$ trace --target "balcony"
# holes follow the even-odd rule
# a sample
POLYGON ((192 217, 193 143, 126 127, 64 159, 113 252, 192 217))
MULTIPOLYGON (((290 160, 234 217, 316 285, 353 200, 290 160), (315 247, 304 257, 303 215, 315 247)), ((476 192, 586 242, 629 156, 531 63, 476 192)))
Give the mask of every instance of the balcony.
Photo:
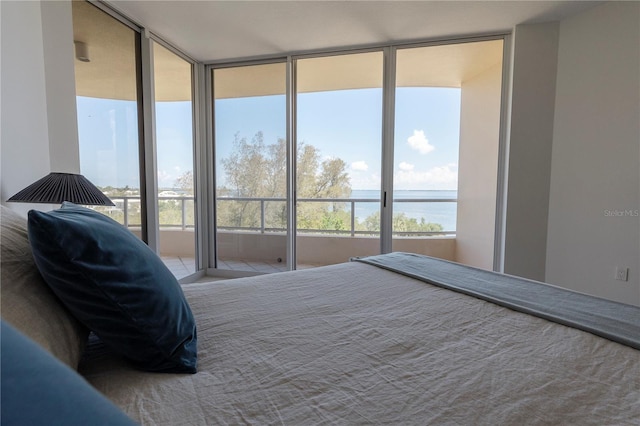
MULTIPOLYGON (((267 211, 278 203, 282 207, 286 200, 282 198, 263 198, 219 197, 217 203, 244 203, 256 205, 260 218, 257 226, 218 226, 218 268, 263 273, 287 270, 286 259, 286 229, 269 223, 267 211)), ((375 255, 380 252, 380 234, 378 230, 364 230, 355 214, 365 205, 379 204, 380 200, 369 198, 330 199, 298 199, 298 203, 338 203, 348 206, 349 222, 344 229, 297 229, 297 269, 344 262, 353 256, 375 255)), ((189 196, 159 196, 160 229, 160 254, 167 265, 179 278, 195 272, 194 199, 189 196)), ((393 250, 419 253, 455 261, 455 230, 437 231, 411 231, 393 232, 393 250)), ((111 196, 117 207, 95 207, 100 211, 128 227, 133 232, 139 235, 140 200, 138 196, 111 196)), ((435 199, 431 198, 395 198, 394 203, 421 203, 428 206, 433 203, 458 203, 456 198, 435 199)))

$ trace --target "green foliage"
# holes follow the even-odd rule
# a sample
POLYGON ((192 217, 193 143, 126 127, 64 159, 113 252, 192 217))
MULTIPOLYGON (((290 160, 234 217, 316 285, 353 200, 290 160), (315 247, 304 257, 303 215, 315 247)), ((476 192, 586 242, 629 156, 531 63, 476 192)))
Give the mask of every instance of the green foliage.
MULTIPOLYGON (((262 132, 258 132, 250 141, 236 134, 232 153, 221 161, 225 176, 225 185, 218 187, 218 195, 238 198, 286 198, 286 141, 280 138, 275 144, 265 145, 262 132)), ((297 158, 297 196, 299 200, 310 199, 348 198, 352 192, 345 162, 338 158, 330 158, 320 162, 320 152, 313 146, 302 143, 299 147, 297 158)), ((297 221, 299 229, 320 230, 348 230, 350 226, 345 203, 304 202, 300 201, 297 207, 297 221)), ((218 200, 217 207, 218 226, 239 227, 259 228, 262 206, 259 200, 218 200)), ((286 206, 285 202, 267 201, 264 206, 265 228, 286 229, 286 206)))
MULTIPOLYGON (((235 134, 232 153, 220 161, 225 177, 224 185, 218 186, 216 210, 218 227, 260 229, 263 215, 265 229, 282 231, 286 229, 287 218, 286 207, 286 169, 287 148, 284 138, 273 144, 265 144, 263 132, 258 132, 250 141, 235 134)), ((321 161, 321 152, 312 145, 300 142, 297 153, 297 218, 297 226, 300 231, 349 233, 351 229, 350 203, 337 201, 321 201, 329 199, 348 199, 351 195, 351 185, 346 163, 341 158, 328 158, 321 161)), ((184 204, 186 226, 194 226, 193 173, 188 171, 175 180, 175 188, 183 191, 188 200, 159 200, 158 209, 161 226, 180 226, 183 222, 182 202, 184 204)), ((393 231, 395 236, 409 236, 418 233, 427 233, 444 231, 442 225, 412 218, 403 213, 396 213, 393 217, 393 231)), ((101 212, 124 224, 123 202, 118 197, 139 197, 139 191, 128 187, 120 188, 109 187, 99 188, 116 202, 117 208, 96 207, 101 212)), ((356 231, 363 235, 375 235, 380 233, 380 212, 378 211, 361 221, 356 219, 354 225, 356 231)), ((140 201, 130 199, 128 205, 129 225, 140 225, 140 201)))
MULTIPOLYGON (((225 173, 226 185, 218 188, 218 194, 241 198, 286 198, 286 143, 281 139, 274 145, 265 145, 262 132, 258 132, 250 141, 235 135, 233 150, 230 156, 221 160, 221 164, 225 173)), ((259 200, 225 201, 217 202, 217 218, 219 226, 259 228, 262 206, 259 200)), ((265 207, 265 219, 275 227, 279 227, 286 222, 286 212, 284 204, 279 208, 271 208, 267 211, 265 207)))
MULTIPOLYGON (((263 205, 258 201, 250 198, 286 198, 286 143, 283 138, 270 145, 265 144, 262 132, 258 132, 250 141, 235 134, 233 150, 230 156, 221 160, 225 175, 225 185, 218 187, 218 196, 245 198, 250 200, 218 200, 217 207, 218 226, 234 228, 261 228, 260 217, 264 214, 265 228, 282 230, 286 229, 286 203, 282 201, 265 201, 263 205)), ((297 154, 297 226, 300 231, 335 231, 350 232, 351 226, 349 203, 334 201, 321 202, 307 200, 348 199, 351 195, 351 186, 346 164, 341 158, 330 158, 320 161, 320 151, 312 145, 300 143, 297 154)), ((411 218, 402 213, 396 213, 393 219, 393 232, 399 236, 443 231, 442 225, 411 218)), ((360 222, 356 220, 355 230, 374 234, 380 232, 380 213, 376 212, 360 222)))
POLYGON ((407 217, 405 213, 397 213, 393 215, 393 223, 392 228, 395 235, 410 235, 415 232, 427 233, 432 232, 438 232, 443 231, 442 225, 434 223, 427 223, 423 217, 419 223, 417 219, 407 217))
POLYGON ((175 187, 181 189, 188 194, 193 195, 194 186, 193 173, 190 169, 177 178, 175 182, 175 187))
MULTIPOLYGON (((399 213, 394 213, 392 221, 392 229, 395 236, 410 236, 414 233, 426 233, 439 232, 443 231, 443 225, 436 223, 426 222, 424 218, 419 221, 415 218, 408 217, 403 211, 399 213)), ((376 211, 375 213, 364 219, 362 223, 356 224, 356 230, 361 231, 369 231, 377 233, 380 232, 380 212, 376 211)))

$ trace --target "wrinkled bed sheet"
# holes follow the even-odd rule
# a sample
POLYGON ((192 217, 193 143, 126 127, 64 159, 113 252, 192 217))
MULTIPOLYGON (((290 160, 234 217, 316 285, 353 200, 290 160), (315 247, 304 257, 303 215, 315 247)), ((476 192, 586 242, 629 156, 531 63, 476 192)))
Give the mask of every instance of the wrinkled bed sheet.
POLYGON ((396 425, 456 424, 467 425, 527 424, 594 424, 637 425, 640 417, 640 351, 591 334, 479 300, 365 264, 351 263, 301 271, 183 286, 197 320, 199 352, 198 372, 195 376, 138 372, 116 357, 98 351, 85 357, 80 370, 88 380, 142 425, 327 425, 387 424, 396 425))

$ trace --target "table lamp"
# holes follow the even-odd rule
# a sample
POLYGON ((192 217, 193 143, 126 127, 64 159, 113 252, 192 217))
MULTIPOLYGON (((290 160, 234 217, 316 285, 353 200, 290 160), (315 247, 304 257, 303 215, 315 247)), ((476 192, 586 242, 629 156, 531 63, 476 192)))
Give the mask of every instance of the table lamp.
POLYGON ((8 199, 7 202, 17 202, 59 204, 66 201, 81 205, 95 205, 114 206, 113 202, 88 180, 83 176, 79 174, 53 172, 48 175, 31 184, 8 199))

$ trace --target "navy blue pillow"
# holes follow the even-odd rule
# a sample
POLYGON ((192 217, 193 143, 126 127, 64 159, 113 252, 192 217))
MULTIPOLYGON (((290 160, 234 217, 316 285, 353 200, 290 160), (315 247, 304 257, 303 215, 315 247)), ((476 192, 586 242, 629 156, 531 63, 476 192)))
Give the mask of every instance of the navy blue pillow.
POLYGON ((155 253, 123 226, 101 213, 65 202, 60 209, 48 212, 31 210, 28 215, 28 234, 36 264, 46 282, 77 319, 100 337, 109 348, 128 359, 138 368, 148 371, 183 373, 196 373, 197 345, 195 320, 178 282, 155 253))
POLYGON ((0 403, 2 426, 59 425, 71 426, 102 425, 127 426, 136 424, 117 407, 92 387, 76 372, 52 356, 35 343, 3 321, 0 328, 2 349, 1 364, 1 374, 0 403))

